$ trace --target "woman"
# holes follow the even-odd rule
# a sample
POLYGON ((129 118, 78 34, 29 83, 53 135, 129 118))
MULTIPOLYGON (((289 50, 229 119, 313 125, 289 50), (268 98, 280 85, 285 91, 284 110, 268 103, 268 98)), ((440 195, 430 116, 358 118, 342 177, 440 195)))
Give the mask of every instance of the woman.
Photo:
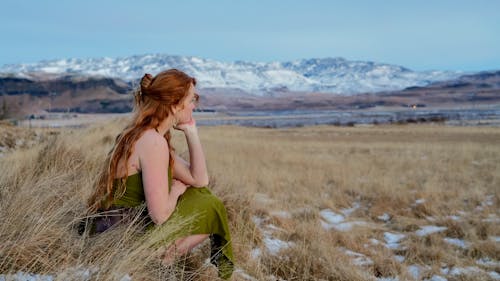
MULTIPOLYGON (((205 187, 209 182, 204 154, 198 135, 196 124, 192 114, 199 97, 195 92, 196 80, 179 70, 171 69, 162 72, 154 77, 147 73, 141 80, 139 89, 135 95, 135 113, 132 121, 117 138, 115 145, 108 158, 107 166, 101 175, 97 188, 89 201, 90 209, 95 212, 118 209, 122 210, 146 204, 148 215, 154 225, 159 226, 173 217, 185 217, 196 215, 198 220, 189 227, 187 236, 177 240, 165 253, 163 263, 172 263, 175 253, 184 254, 210 236, 212 249, 211 262, 218 266, 221 278, 229 278, 233 269, 233 258, 225 208, 219 199, 205 187), (184 133, 189 149, 190 162, 186 161, 175 154, 170 142, 170 131, 173 128, 180 130, 184 133)), ((106 229, 97 229, 98 232, 106 229)))

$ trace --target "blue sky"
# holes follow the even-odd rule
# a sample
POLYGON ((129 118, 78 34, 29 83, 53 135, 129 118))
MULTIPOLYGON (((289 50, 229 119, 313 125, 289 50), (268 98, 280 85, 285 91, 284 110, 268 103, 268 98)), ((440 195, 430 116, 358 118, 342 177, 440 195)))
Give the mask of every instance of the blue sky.
POLYGON ((64 58, 117 57, 140 54, 155 53, 204 57, 224 61, 244 60, 249 61, 286 61, 305 58, 342 57, 351 60, 367 60, 401 65, 414 70, 457 70, 472 71, 500 69, 500 1, 492 0, 461 1, 435 0, 338 1, 252 0, 245 1, 229 0, 196 1, 192 0, 179 1, 77 0, 56 1, 51 0, 0 0, 0 65, 6 64, 35 62, 40 60, 64 58))

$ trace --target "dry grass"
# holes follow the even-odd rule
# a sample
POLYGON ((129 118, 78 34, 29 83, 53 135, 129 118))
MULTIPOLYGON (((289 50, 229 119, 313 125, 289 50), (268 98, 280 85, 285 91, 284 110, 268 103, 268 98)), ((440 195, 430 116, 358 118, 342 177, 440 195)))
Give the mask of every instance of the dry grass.
MULTIPOLYGON (((326 126, 290 129, 268 129, 233 127, 200 127, 200 133, 207 157, 213 190, 222 198, 228 208, 238 269, 233 280, 247 280, 252 276, 258 280, 370 280, 376 277, 396 277, 402 280, 414 280, 410 267, 420 265, 421 271, 417 280, 438 275, 445 276, 450 280, 489 280, 491 271, 499 271, 500 246, 496 240, 500 235, 499 217, 500 155, 500 129, 483 127, 448 127, 441 125, 370 126, 366 127, 332 127, 326 126), (345 212, 344 220, 359 222, 349 231, 323 228, 321 211, 326 209, 338 213, 345 212), (390 249, 384 245, 386 232, 405 235, 396 249, 390 249), (443 231, 423 236, 416 235, 417 231, 427 225, 446 227, 443 231), (475 266, 479 271, 473 274, 446 274, 442 271, 475 266), (288 245, 275 254, 266 247, 271 239, 288 245), (468 246, 461 248, 445 242, 444 237, 464 240, 468 246), (492 264, 477 264, 480 259, 497 261, 492 264), (356 259, 368 261, 363 265, 357 265, 356 259), (405 261, 396 261, 395 254, 399 255, 405 261), (384 214, 388 217, 383 221, 379 217, 384 214)), ((54 132, 42 132, 38 144, 5 152, 0 161, 0 272, 24 271, 56 275, 61 280, 81 269, 87 269, 91 280, 118 280, 127 273, 135 280, 213 280, 214 269, 203 264, 208 252, 202 249, 175 268, 161 268, 151 250, 157 235, 136 235, 133 229, 123 227, 96 237, 82 239, 71 227, 84 212, 84 203, 101 163, 122 123, 118 120, 103 125, 81 130, 62 129, 54 132)), ((174 134, 174 144, 181 155, 187 153, 180 134, 174 134)))

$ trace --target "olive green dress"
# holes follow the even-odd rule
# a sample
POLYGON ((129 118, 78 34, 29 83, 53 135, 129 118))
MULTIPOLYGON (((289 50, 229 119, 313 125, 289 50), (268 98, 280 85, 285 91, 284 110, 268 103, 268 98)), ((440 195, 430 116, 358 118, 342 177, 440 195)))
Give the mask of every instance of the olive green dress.
MULTIPOLYGON (((226 210, 222 202, 205 187, 200 188, 196 187, 190 187, 179 198, 174 212, 168 219, 187 218, 196 215, 196 221, 185 231, 186 235, 205 234, 209 234, 211 242, 211 252, 210 261, 218 267, 219 276, 224 279, 228 279, 232 274, 234 266, 232 249, 227 217, 226 210)), ((127 208, 136 207, 145 203, 145 198, 141 174, 140 172, 129 176, 125 179, 125 190, 124 194, 113 201, 113 207, 123 207, 127 208)), ((172 176, 169 170, 168 176, 169 178, 169 189, 172 182, 172 176)), ((122 179, 116 179, 114 183, 115 187, 119 185, 122 179)))

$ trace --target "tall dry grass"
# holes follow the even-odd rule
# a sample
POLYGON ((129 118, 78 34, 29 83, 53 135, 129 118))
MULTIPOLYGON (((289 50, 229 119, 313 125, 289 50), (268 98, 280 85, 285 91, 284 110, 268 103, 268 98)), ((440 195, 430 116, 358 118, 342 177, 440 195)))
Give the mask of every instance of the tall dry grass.
MULTIPOLYGON (((201 127, 200 132, 211 177, 211 187, 224 201, 228 210, 238 271, 233 275, 233 280, 272 280, 281 278, 287 280, 371 280, 377 277, 396 277, 402 280, 414 280, 408 268, 414 264, 425 268, 417 279, 423 279, 442 272, 442 268, 476 266, 483 270, 472 277, 466 274, 446 277, 453 280, 488 280, 492 277, 484 272, 500 271, 499 265, 478 265, 476 261, 481 258, 499 261, 500 247, 492 238, 500 236, 498 203, 500 176, 500 129, 484 127, 448 127, 441 125, 406 125, 402 126, 334 127, 325 126, 289 129, 267 129, 226 126, 220 127, 201 127), (326 209, 337 211, 359 205, 349 215, 349 220, 365 222, 347 232, 322 229, 319 211, 326 209), (273 237, 294 244, 276 254, 266 251, 266 241, 269 237, 258 220, 274 226, 273 237), (404 233, 406 237, 397 251, 373 243, 373 239, 384 241, 384 232, 404 233), (445 231, 421 237, 414 233, 421 227, 429 224, 448 227, 445 231), (345 249, 364 255, 373 262, 365 265, 355 265, 345 249), (463 239, 471 244, 465 250, 443 242, 444 237, 463 239), (391 218, 384 222, 377 218, 386 213, 391 218), (394 260, 395 254, 404 258, 403 262, 394 260), (262 250, 260 255, 253 255, 256 249, 262 250), (451 215, 460 216, 460 220, 451 219, 451 215)), ((45 136, 37 145, 7 153, 0 159, 0 272, 14 272, 19 271, 55 274, 62 280, 72 275, 95 280, 119 280, 127 273, 135 280, 213 280, 214 269, 204 264, 207 244, 181 265, 173 268, 162 268, 157 261, 153 246, 160 237, 168 237, 171 233, 137 235, 133 227, 125 226, 95 237, 79 237, 72 227, 85 211, 84 203, 92 188, 92 184, 115 136, 123 127, 123 119, 81 130, 63 129, 45 136)), ((186 155, 186 147, 180 134, 174 134, 173 140, 179 154, 186 155)))

